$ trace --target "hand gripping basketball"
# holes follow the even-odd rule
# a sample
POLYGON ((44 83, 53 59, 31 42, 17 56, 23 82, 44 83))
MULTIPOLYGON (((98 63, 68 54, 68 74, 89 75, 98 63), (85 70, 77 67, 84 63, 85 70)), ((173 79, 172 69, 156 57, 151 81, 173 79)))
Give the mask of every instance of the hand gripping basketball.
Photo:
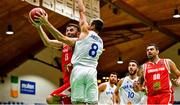
POLYGON ((39 23, 38 19, 38 15, 39 16, 43 15, 47 17, 47 13, 45 12, 46 11, 41 8, 33 8, 29 13, 29 17, 32 23, 33 22, 39 23))

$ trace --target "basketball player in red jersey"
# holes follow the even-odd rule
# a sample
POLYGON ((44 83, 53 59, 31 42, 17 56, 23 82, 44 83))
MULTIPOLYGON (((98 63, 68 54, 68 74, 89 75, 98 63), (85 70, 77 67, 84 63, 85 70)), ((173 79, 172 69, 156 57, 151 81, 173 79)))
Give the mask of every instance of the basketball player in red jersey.
POLYGON ((149 44, 147 47, 147 56, 149 60, 149 61, 144 64, 143 63, 142 70, 142 76, 141 81, 134 83, 135 90, 138 91, 138 90, 142 90, 142 83, 147 89, 147 96, 148 96, 147 100, 147 104, 164 104, 166 105, 173 104, 174 99, 172 85, 170 77, 170 73, 174 73, 175 74, 177 78, 172 81, 177 85, 180 85, 180 72, 177 68, 175 64, 172 60, 168 59, 163 59, 158 57, 159 52, 158 48, 156 44, 149 44), (142 82, 143 81, 145 82, 142 82))
MULTIPOLYGON (((73 47, 63 43, 57 40, 53 40, 49 39, 47 35, 45 33, 41 26, 36 23, 32 21, 32 23, 36 28, 43 42, 46 46, 58 49, 62 49, 61 64, 62 72, 63 76, 63 80, 65 84, 54 91, 48 96, 46 100, 48 104, 57 104, 62 103, 59 101, 63 101, 60 99, 70 95, 70 75, 72 68, 71 62, 71 58, 73 53, 73 47)), ((79 36, 80 30, 78 25, 70 23, 70 24, 67 25, 66 30, 66 36, 73 38, 77 38, 79 36)), ((62 102, 65 104, 70 104, 70 99, 69 102, 62 102)))

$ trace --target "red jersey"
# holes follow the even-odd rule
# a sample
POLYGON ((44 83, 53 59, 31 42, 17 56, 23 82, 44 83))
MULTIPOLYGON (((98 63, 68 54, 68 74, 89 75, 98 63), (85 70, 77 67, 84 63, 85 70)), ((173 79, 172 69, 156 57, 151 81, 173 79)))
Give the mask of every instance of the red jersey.
POLYGON ((170 74, 169 76, 170 71, 169 66, 167 62, 167 59, 160 59, 157 63, 149 62, 145 63, 144 66, 145 74, 144 76, 145 80, 145 84, 147 88, 148 94, 148 96, 155 95, 161 93, 172 93, 172 84, 170 80, 170 74))
MULTIPOLYGON (((71 60, 73 52, 73 47, 70 46, 66 44, 63 44, 62 53, 61 61, 62 65, 61 63, 62 67, 62 69, 64 81, 65 82, 69 81, 70 75, 71 74, 68 72, 66 72, 65 67, 65 65, 69 64, 70 62, 71 64, 71 60)), ((70 72, 71 72, 72 68, 70 68, 70 72)))
POLYGON ((70 45, 63 44, 62 53, 61 59, 62 71, 64 83, 63 85, 51 93, 52 97, 53 95, 57 95, 63 98, 62 99, 60 102, 60 104, 72 104, 69 96, 70 92, 70 75, 72 68, 69 68, 70 70, 68 73, 65 69, 65 65, 69 64, 70 62, 71 64, 71 60, 73 52, 73 47, 69 46, 70 45))

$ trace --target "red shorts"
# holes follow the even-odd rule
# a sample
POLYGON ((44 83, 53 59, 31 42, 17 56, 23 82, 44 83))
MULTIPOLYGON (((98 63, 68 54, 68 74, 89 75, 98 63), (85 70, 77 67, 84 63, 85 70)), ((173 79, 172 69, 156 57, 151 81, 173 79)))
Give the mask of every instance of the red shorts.
POLYGON ((69 70, 71 71, 67 72, 64 67, 62 70, 63 78, 64 83, 71 81, 70 80, 70 76, 72 69, 72 67, 69 67, 69 70))
POLYGON ((170 103, 170 105, 174 103, 174 98, 173 93, 161 93, 156 95, 150 96, 148 96, 147 99, 147 104, 153 104, 151 105, 156 104, 164 104, 169 105, 170 103))

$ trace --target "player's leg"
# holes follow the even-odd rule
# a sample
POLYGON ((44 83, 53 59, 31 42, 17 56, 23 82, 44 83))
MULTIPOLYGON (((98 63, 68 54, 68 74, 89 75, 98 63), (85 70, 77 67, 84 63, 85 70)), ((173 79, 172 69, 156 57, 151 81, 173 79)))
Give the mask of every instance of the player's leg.
POLYGON ((51 95, 55 95, 62 96, 60 95, 65 93, 62 93, 66 90, 70 90, 70 81, 69 81, 63 85, 51 93, 51 95))
MULTIPOLYGON (((65 84, 54 91, 46 98, 47 103, 50 104, 58 104, 62 102, 64 97, 65 98, 67 99, 67 96, 70 95, 70 81, 66 83, 65 84)), ((66 102, 67 104, 67 101, 66 102)), ((69 103, 70 105, 70 102, 69 103)))
POLYGON ((90 104, 94 105, 98 103, 98 92, 97 77, 97 73, 96 69, 92 69, 92 68, 88 70, 85 71, 87 71, 85 83, 86 83, 85 92, 85 98, 86 100, 85 101, 89 104, 90 104))
POLYGON ((71 102, 74 104, 84 104, 85 98, 85 94, 84 96, 85 90, 84 92, 85 88, 85 84, 84 81, 86 77, 85 78, 84 72, 85 72, 87 71, 83 68, 75 66, 72 71, 70 79, 71 83, 71 102))

